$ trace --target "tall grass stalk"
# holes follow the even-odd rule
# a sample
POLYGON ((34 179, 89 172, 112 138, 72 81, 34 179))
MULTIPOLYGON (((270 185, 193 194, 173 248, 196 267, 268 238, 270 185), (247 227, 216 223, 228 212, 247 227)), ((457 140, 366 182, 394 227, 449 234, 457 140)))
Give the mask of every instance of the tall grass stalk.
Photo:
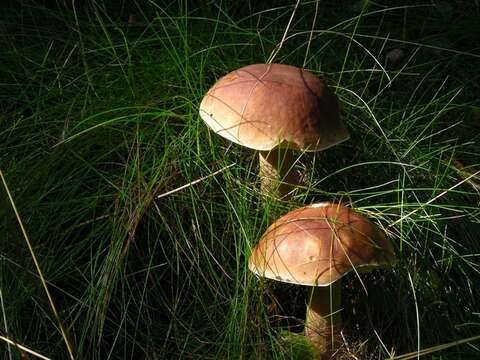
MULTIPOLYGON (((33 261, 46 295, 48 299, 51 309, 57 321, 60 331, 62 337, 64 341, 67 348, 70 359, 74 360, 73 350, 71 345, 68 339, 67 334, 61 319, 59 315, 49 290, 38 261, 29 238, 26 231, 12 196, 7 183, 3 174, 2 170, 0 168, 0 177, 5 190, 12 207, 30 253, 31 257, 33 261)), ((3 307, 3 295, 2 297, 2 309, 3 307)), ((10 346, 9 351, 10 353, 10 346)), ((6 326, 6 320, 5 323, 6 326)))

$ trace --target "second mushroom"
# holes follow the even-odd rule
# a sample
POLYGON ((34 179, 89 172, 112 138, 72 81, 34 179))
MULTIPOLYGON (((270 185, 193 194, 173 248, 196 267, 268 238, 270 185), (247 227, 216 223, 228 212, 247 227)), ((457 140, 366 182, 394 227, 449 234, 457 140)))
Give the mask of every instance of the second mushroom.
POLYGON ((336 341, 341 325, 340 307, 341 277, 351 271, 358 273, 368 271, 374 268, 393 264, 395 258, 392 246, 381 230, 363 216, 340 204, 325 202, 304 207, 290 212, 279 219, 269 227, 253 251, 249 260, 249 268, 258 276, 284 282, 312 287, 312 293, 307 308, 305 324, 305 335, 314 346, 320 359, 329 358, 336 345, 336 341))

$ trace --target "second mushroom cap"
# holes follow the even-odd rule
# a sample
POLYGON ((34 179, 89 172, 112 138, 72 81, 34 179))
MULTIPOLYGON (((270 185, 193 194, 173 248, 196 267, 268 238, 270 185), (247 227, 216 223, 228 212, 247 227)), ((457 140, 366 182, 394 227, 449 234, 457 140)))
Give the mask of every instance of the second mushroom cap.
POLYGON ((279 219, 269 227, 253 251, 249 261, 249 268, 259 276, 285 282, 311 286, 327 286, 339 279, 347 273, 355 269, 369 268, 391 265, 395 260, 392 246, 381 230, 360 214, 340 204, 325 202, 304 207, 290 212, 279 219))

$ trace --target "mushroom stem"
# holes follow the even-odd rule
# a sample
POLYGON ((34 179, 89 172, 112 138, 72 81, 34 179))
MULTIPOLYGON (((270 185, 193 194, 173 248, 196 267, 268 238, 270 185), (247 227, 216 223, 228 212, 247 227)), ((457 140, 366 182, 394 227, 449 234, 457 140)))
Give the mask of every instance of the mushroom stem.
POLYGON ((261 181, 261 192, 265 194, 274 194, 285 199, 289 197, 290 193, 299 182, 299 179, 294 170, 294 159, 293 152, 288 149, 283 149, 277 147, 269 151, 259 151, 259 159, 260 167, 259 174, 261 181))
POLYGON ((307 307, 305 330, 305 336, 309 339, 316 349, 319 359, 329 359, 331 354, 335 351, 336 346, 338 342, 338 335, 341 325, 340 304, 341 306, 341 280, 325 287, 313 287, 310 302, 307 307))

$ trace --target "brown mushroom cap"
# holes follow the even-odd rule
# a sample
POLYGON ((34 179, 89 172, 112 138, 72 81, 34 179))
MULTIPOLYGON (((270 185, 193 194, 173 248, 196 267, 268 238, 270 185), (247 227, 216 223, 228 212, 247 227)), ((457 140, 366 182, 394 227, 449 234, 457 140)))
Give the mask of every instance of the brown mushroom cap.
POLYGON ((376 267, 394 264, 395 258, 392 246, 385 236, 383 232, 363 216, 340 204, 326 202, 307 206, 290 212, 279 219, 269 227, 254 250, 249 260, 249 269, 260 276, 280 281, 312 286, 328 286, 355 268, 360 272, 376 267))
POLYGON ((202 100, 200 107, 200 114, 202 118, 213 131, 235 143, 257 150, 270 150, 277 146, 313 151, 322 150, 348 139, 349 134, 339 115, 339 107, 335 94, 329 90, 325 83, 308 71, 293 66, 280 64, 254 64, 236 70, 224 76, 215 83, 202 100))

